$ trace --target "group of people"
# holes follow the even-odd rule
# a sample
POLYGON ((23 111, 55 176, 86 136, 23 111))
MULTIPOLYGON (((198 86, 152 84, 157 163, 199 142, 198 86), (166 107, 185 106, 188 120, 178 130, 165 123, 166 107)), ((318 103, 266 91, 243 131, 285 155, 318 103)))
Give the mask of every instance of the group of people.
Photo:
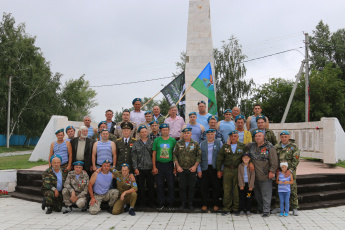
POLYGON ((85 211, 96 214, 100 211, 102 202, 108 202, 108 211, 115 215, 128 211, 130 215, 135 215, 134 207, 139 205, 153 207, 156 203, 158 211, 166 207, 170 210, 175 210, 175 174, 178 178, 180 204, 179 210, 194 210, 193 202, 197 181, 200 181, 200 189, 202 200, 201 211, 207 211, 210 203, 214 211, 218 211, 223 200, 223 216, 232 212, 236 215, 251 215, 251 200, 254 193, 258 204, 258 212, 264 217, 280 212, 280 216, 288 216, 290 205, 294 215, 298 215, 298 206, 296 176, 296 169, 299 162, 299 150, 287 130, 280 133, 280 143, 270 128, 268 120, 262 113, 260 103, 254 106, 254 114, 246 120, 238 107, 224 110, 224 120, 219 121, 217 116, 206 113, 206 103, 202 101, 198 102, 198 111, 189 113, 189 122, 185 123, 184 119, 178 115, 176 106, 170 106, 168 117, 161 114, 159 106, 154 106, 151 111, 142 111, 141 99, 136 97, 133 101, 134 111, 126 109, 122 111, 122 121, 118 123, 112 121, 113 113, 110 109, 105 112, 106 120, 99 122, 97 129, 91 126, 91 120, 89 116, 84 117, 84 126, 80 127, 77 134, 73 126, 67 126, 66 133, 68 138, 64 139, 64 128, 56 132, 57 141, 51 143, 49 168, 44 172, 42 189, 45 198, 41 207, 49 214, 53 211, 61 211, 64 202, 65 206, 64 213, 71 213, 73 204, 85 211), (271 211, 273 184, 277 184, 275 208, 271 211), (212 204, 207 200, 212 196, 212 204), (167 185, 167 192, 165 192, 165 181, 167 185), (224 192, 221 194, 222 183, 224 192), (156 187, 156 197, 153 191, 156 187))

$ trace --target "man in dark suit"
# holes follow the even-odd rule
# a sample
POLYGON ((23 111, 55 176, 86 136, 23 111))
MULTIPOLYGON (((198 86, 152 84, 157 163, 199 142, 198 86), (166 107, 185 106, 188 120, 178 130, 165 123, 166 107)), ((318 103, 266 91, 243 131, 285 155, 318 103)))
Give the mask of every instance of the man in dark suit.
POLYGON ((89 174, 87 175, 91 176, 92 168, 92 149, 93 143, 92 139, 88 138, 87 136, 88 132, 88 128, 85 126, 83 126, 79 129, 81 133, 80 137, 72 139, 70 142, 71 142, 72 150, 72 164, 77 161, 83 161, 84 163, 84 170, 89 174))

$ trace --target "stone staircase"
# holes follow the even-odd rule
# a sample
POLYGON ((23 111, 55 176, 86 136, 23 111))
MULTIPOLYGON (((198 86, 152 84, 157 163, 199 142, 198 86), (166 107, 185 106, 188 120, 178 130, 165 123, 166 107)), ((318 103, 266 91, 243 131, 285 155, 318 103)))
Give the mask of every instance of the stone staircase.
MULTIPOLYGON (((297 177, 298 189, 298 195, 300 210, 303 210, 319 208, 324 208, 345 205, 345 174, 313 174, 311 175, 302 175, 297 177)), ((17 175, 17 182, 16 191, 10 194, 13 197, 36 202, 41 202, 43 197, 41 190, 42 182, 42 171, 22 170, 18 170, 17 175)), ((201 195, 198 187, 196 190, 194 206, 195 208, 195 212, 201 212, 201 195)), ((179 197, 178 183, 176 179, 175 187, 176 207, 180 204, 179 197)), ((156 211, 156 209, 143 207, 136 210, 141 211, 147 211, 149 212, 156 211)), ((253 198, 253 211, 256 207, 256 202, 253 198)), ((275 200, 274 194, 273 192, 272 208, 275 200)), ((167 209, 162 211, 170 212, 167 209)))

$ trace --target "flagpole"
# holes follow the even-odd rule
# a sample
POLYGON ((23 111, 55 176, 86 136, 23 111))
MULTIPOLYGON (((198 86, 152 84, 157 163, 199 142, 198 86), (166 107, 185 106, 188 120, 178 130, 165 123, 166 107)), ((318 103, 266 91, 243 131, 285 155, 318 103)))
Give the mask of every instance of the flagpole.
MULTIPOLYGON (((192 86, 192 84, 185 92, 181 97, 175 104, 176 106, 178 104, 190 89, 192 86)), ((169 115, 168 113, 165 118, 166 119, 169 115)))
POLYGON ((141 109, 152 100, 162 91, 159 91, 156 95, 146 102, 141 108, 141 109))

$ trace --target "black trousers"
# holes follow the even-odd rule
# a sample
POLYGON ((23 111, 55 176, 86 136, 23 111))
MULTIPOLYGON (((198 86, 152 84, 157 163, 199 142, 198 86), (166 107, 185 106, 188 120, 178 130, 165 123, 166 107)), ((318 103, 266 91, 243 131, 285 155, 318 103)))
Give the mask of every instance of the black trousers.
POLYGON ((168 203, 173 204, 175 197, 175 193, 174 195, 175 190, 174 185, 174 173, 173 175, 174 166, 173 162, 163 163, 157 161, 156 164, 156 168, 158 169, 158 173, 156 176, 156 181, 158 204, 164 204, 166 200, 168 203), (167 181, 168 189, 168 195, 166 199, 164 189, 164 184, 165 180, 167 181))
POLYGON ((152 173, 152 169, 139 169, 139 175, 136 176, 136 179, 138 187, 138 200, 140 204, 144 204, 153 203, 154 201, 154 177, 152 173), (148 192, 147 197, 145 191, 145 186, 148 190, 148 192))
POLYGON ((251 209, 251 201, 253 193, 253 191, 249 191, 248 183, 245 183, 244 190, 239 190, 239 199, 240 197, 239 204, 239 211, 250 211, 251 209))
POLYGON ((202 170, 201 186, 202 204, 203 206, 207 206, 207 202, 209 195, 209 188, 211 184, 212 189, 213 205, 215 206, 219 206, 219 197, 221 181, 220 180, 217 176, 217 170, 213 169, 213 165, 209 165, 207 170, 203 171, 202 170))
POLYGON ((180 197, 182 203, 186 203, 188 200, 188 203, 192 203, 194 198, 195 191, 196 177, 196 172, 191 172, 190 170, 186 169, 185 168, 182 172, 178 172, 179 183, 180 197), (187 196, 187 189, 188 191, 188 199, 187 196))

